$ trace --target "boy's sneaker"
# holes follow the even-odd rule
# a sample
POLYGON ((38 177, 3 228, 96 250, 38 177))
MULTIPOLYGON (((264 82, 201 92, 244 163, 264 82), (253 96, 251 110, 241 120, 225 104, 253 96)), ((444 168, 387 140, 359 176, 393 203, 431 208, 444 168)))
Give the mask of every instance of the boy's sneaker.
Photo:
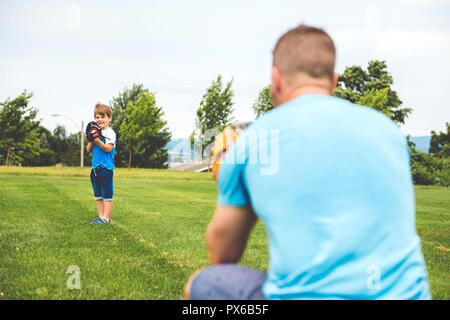
POLYGON ((93 220, 92 219, 91 224, 109 224, 110 222, 110 220, 102 219, 103 218, 98 218, 93 220))

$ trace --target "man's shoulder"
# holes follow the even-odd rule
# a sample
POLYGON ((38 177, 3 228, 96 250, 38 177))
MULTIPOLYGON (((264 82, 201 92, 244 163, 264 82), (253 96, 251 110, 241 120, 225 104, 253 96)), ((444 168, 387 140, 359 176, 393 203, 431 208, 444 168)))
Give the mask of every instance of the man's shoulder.
MULTIPOLYGON (((344 99, 332 96, 316 95, 309 96, 301 96, 283 105, 277 107, 262 115, 256 120, 244 131, 246 140, 250 140, 254 137, 259 137, 265 139, 271 135, 271 130, 298 135, 304 138, 324 135, 324 138, 337 132, 348 137, 356 135, 371 136, 381 139, 381 137, 398 141, 404 143, 404 136, 399 126, 391 119, 379 111, 369 107, 353 103, 344 99)), ((285 134, 282 134, 279 139, 287 138, 285 134)))
POLYGON ((266 127, 271 125, 282 125, 285 121, 289 122, 291 120, 295 121, 299 120, 306 119, 309 124, 314 125, 313 119, 317 120, 331 118, 338 120, 344 118, 353 118, 359 120, 371 119, 369 121, 382 125, 394 127, 398 127, 392 120, 381 112, 367 106, 356 104, 344 99, 337 97, 318 94, 301 95, 288 102, 273 109, 259 117, 253 124, 253 128, 266 127))

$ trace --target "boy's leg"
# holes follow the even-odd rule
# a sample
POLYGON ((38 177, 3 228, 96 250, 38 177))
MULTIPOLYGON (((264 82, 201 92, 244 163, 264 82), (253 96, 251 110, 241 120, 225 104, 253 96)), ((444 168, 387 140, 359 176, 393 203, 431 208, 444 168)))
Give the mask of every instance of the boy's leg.
POLYGON ((112 210, 113 204, 112 200, 110 201, 103 201, 103 215, 104 216, 100 217, 108 221, 110 220, 110 218, 112 210))
POLYGON ((113 171, 102 169, 101 177, 101 181, 103 198, 103 209, 102 218, 108 221, 110 221, 111 211, 112 213, 113 201, 113 171))
POLYGON ((262 292, 262 286, 266 279, 266 274, 249 268, 234 264, 224 264, 206 268, 194 274, 189 280, 185 288, 185 298, 196 300, 264 300, 265 298, 262 292))
POLYGON ((96 200, 96 202, 99 218, 102 218, 103 220, 104 214, 104 203, 103 199, 99 200, 96 200))
POLYGON ((92 169, 91 172, 90 176, 93 189, 94 193, 94 199, 96 200, 96 204, 98 212, 99 218, 102 218, 104 210, 103 200, 101 184, 100 178, 99 174, 98 169, 92 169))

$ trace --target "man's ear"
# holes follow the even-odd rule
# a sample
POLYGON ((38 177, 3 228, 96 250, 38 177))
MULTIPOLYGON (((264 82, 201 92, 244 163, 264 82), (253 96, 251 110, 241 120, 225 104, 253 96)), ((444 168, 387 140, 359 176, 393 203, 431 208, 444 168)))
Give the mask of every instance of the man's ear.
POLYGON ((270 92, 272 97, 273 103, 276 107, 278 105, 277 101, 282 89, 282 83, 281 74, 279 70, 276 66, 272 66, 272 80, 270 88, 270 92))
POLYGON ((279 70, 276 66, 273 66, 272 69, 272 83, 273 89, 275 93, 279 93, 281 86, 281 74, 279 70))
POLYGON ((339 77, 337 73, 334 72, 333 74, 332 81, 332 89, 331 87, 332 91, 331 89, 332 93, 336 88, 338 83, 338 77, 339 77))

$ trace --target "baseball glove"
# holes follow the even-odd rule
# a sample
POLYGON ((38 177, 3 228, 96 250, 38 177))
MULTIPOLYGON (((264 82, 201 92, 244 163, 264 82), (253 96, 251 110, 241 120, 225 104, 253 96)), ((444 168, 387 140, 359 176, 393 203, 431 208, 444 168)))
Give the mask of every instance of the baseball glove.
POLYGON ((94 121, 90 121, 87 126, 86 129, 86 136, 88 141, 90 142, 94 141, 95 138, 100 138, 101 136, 101 129, 99 125, 94 121))
POLYGON ((223 129, 223 131, 218 135, 216 137, 212 151, 212 169, 213 179, 217 181, 220 167, 222 160, 225 155, 227 149, 232 145, 239 135, 251 122, 242 122, 229 125, 223 129))

